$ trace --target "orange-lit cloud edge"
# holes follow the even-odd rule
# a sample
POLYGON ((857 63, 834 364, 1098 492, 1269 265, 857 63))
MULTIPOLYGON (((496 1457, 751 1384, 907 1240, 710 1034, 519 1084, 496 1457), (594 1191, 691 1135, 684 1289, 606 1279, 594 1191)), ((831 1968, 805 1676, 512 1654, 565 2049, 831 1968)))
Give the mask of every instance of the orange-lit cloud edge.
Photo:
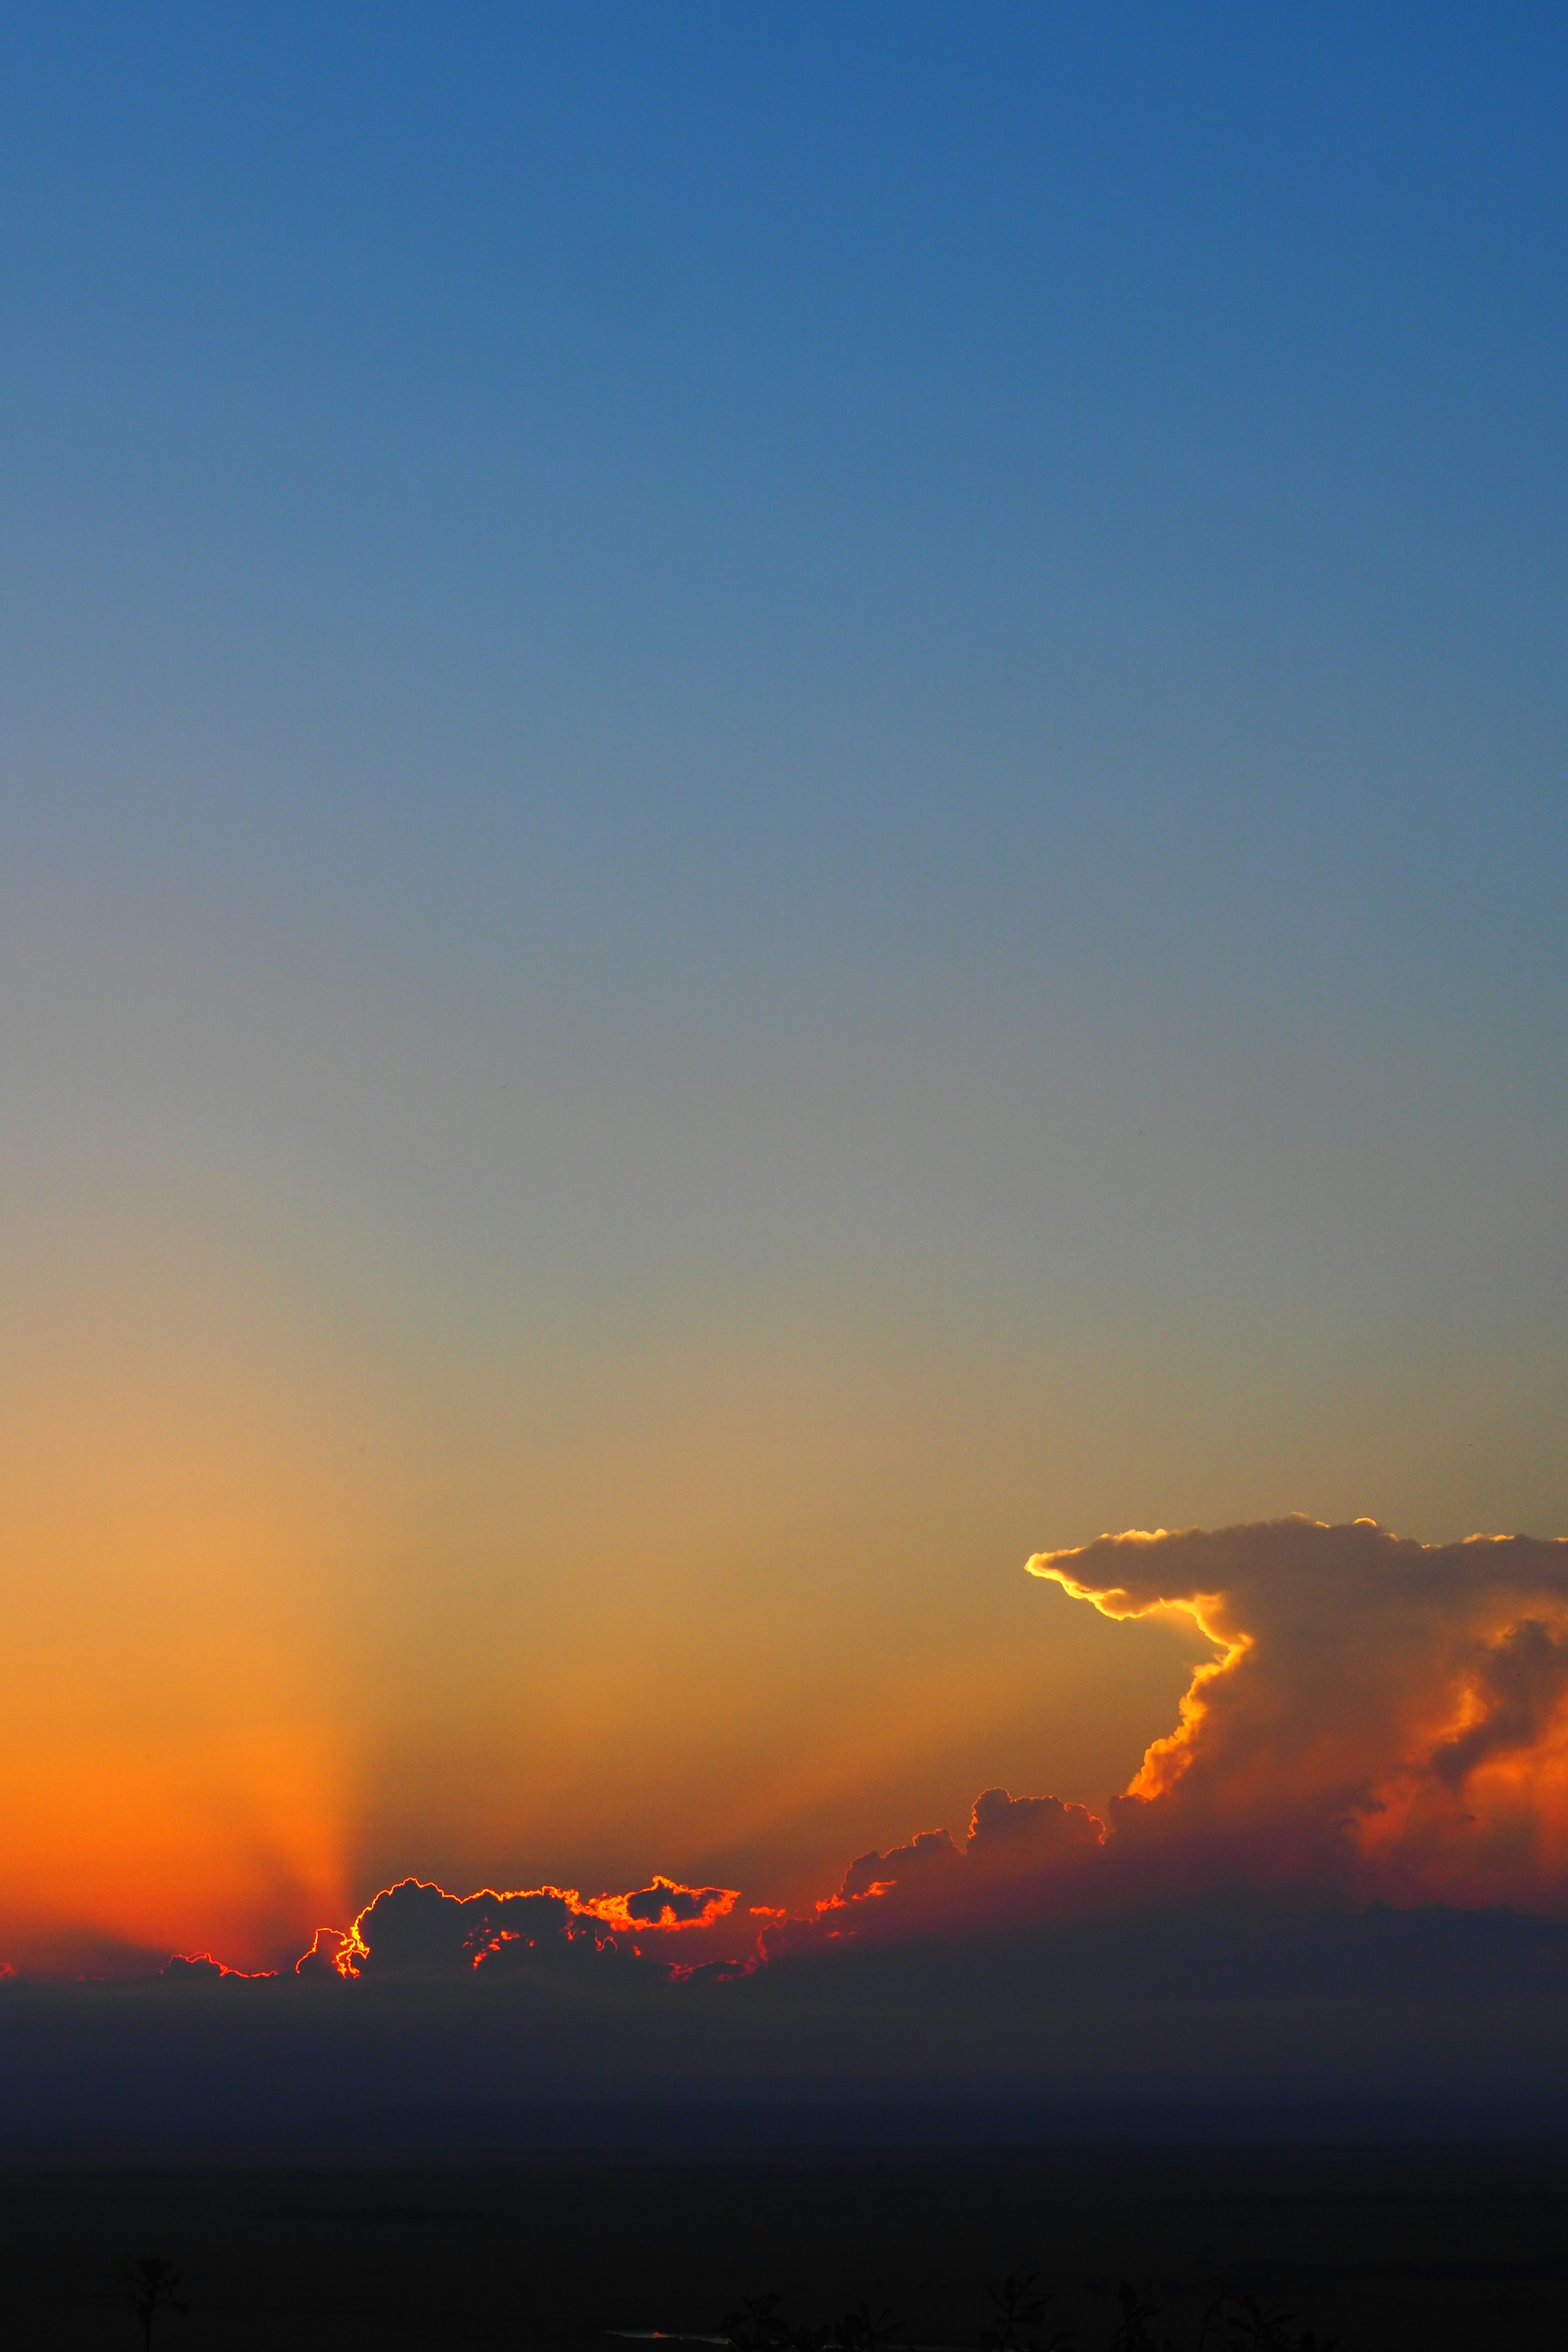
MULTIPOLYGON (((620 1959, 678 1979, 751 1974, 769 1962, 853 1941, 995 1930, 1237 1885, 1290 1899, 1513 1906, 1568 1912, 1568 1540, 1489 1536, 1425 1547, 1363 1519, 1341 1527, 1299 1517, 1215 1530, 1135 1530, 1030 1559, 1027 1570, 1116 1621, 1184 1612, 1214 1649, 1183 1696, 1176 1728, 1153 1741, 1105 1820, 1061 1798, 982 1791, 961 1846, 943 1829, 918 1832, 906 1846, 860 1856, 803 1918, 742 1904, 741 1891, 655 1876, 644 1889, 590 1896, 553 1885, 456 1895, 414 1878, 380 1890, 345 1928, 321 1928, 292 1973, 351 1982, 411 1967, 501 1974, 535 1954, 620 1959)), ((247 1978, 204 1953, 174 1955, 165 1973, 247 1978)))

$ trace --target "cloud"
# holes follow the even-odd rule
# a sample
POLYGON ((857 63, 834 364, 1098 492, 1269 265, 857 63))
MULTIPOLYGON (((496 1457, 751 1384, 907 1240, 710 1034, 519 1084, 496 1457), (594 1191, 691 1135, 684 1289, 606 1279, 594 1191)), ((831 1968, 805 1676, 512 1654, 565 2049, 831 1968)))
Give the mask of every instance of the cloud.
POLYGON ((1116 1619, 1180 1609, 1213 1641, 1216 1656, 1194 1677, 1175 1730, 1152 1746, 1128 1790, 1112 1804, 1108 1856, 1195 1882, 1221 1878, 1406 1901, 1507 1902, 1556 1909, 1568 1898, 1568 1544, 1515 1535, 1428 1547, 1391 1534, 1369 1519, 1335 1527, 1299 1517, 1224 1530, 1107 1536, 1078 1550, 1037 1555, 1029 1569, 1116 1619))
POLYGON ((660 1969, 599 1956, 540 1966, 390 1968, 357 1980, 238 1979, 200 1969, 134 1983, 0 1982, 0 2107, 11 2145, 255 2147, 376 2150, 670 2143, 752 2144, 1026 2139, 1214 2130, 1279 2141, 1308 2128, 1348 2136, 1563 2130, 1568 2058, 1561 2028, 1568 1969, 1568 1924, 1524 1919, 1502 1910, 1288 1907, 1256 1891, 1017 1927, 983 1936, 910 1935, 836 1941, 744 1976, 670 1981, 660 1969))
POLYGON ((691 1888, 657 1874, 648 1887, 626 1895, 602 1895, 584 1902, 574 1896, 582 1913, 629 1932, 667 1931, 710 1927, 731 1915, 739 1898, 738 1890, 715 1887, 691 1888))
POLYGON ((626 1894, 584 1898, 576 1890, 550 1886, 501 1892, 486 1888, 459 1898, 433 1884, 408 1879, 378 1893, 346 1929, 319 1928, 309 1950, 295 1963, 295 1975, 360 1979, 403 1972, 511 1969, 528 1964, 602 1958, 668 1969, 668 1963, 648 1961, 639 1941, 710 1927, 729 1915, 738 1899, 737 1891, 715 1886, 695 1888, 656 1875, 650 1886, 626 1894))
POLYGON ((179 1954, 150 1982, 89 1988, 12 1978, 0 1987, 0 2091, 43 2134, 129 2131, 153 2109, 198 2134, 298 2132, 302 2114, 353 2113, 364 2131, 523 2138, 762 2128, 809 2111, 812 2128, 850 2129, 868 2102, 938 2101, 992 2137, 1016 2116, 1134 2119, 1233 2111, 1239 2129, 1320 2113, 1348 2127, 1560 2118, 1564 2063, 1559 2028, 1568 1970, 1568 1545, 1509 1537, 1422 1548, 1365 1521, 1338 1528, 1299 1519, 1211 1531, 1132 1533, 1034 1559, 1031 1570, 1116 1620, 1181 1610, 1211 1641, 1179 1716, 1103 1816, 1055 1796, 983 1790, 961 1841, 939 1828, 857 1857, 805 1919, 738 1908, 735 1891, 657 1876, 633 1892, 590 1896, 552 1885, 458 1895, 412 1878, 381 1891, 347 1928, 321 1930, 293 1972, 247 1979, 205 1953, 179 1954), (747 1964, 709 1958, 725 1934, 737 1956, 761 1929, 747 1964))
MULTIPOLYGON (((1098 1815, 1076 1801, 990 1787, 977 1798, 962 1843, 942 1827, 858 1856, 804 1919, 738 1906, 736 1890, 655 1875, 639 1889, 590 1896, 555 1885, 458 1895, 412 1878, 380 1891, 346 1928, 320 1929, 292 1975, 362 1983, 443 1975, 486 1980, 590 1970, 701 1985, 828 1950, 933 1937, 959 1941, 1250 1893, 1294 1908, 1498 1905, 1568 1916, 1568 1544, 1511 1536, 1426 1548, 1363 1520, 1336 1528, 1298 1517, 1215 1530, 1131 1532, 1032 1559, 1028 1570, 1116 1621, 1180 1611, 1203 1630, 1214 1654, 1194 1675, 1174 1727, 1152 1744, 1131 1784, 1098 1815)), ((172 1977, 234 1974, 205 1954, 171 1959, 172 1977)))
POLYGON ((1568 1689, 1568 1641, 1537 1618, 1525 1618, 1492 1643, 1478 1648, 1470 1696, 1480 1699, 1479 1715, 1432 1752, 1431 1767, 1444 1781, 1458 1789, 1488 1759, 1521 1754, 1539 1748, 1568 1689))
POLYGON ((177 1981, 233 1979, 241 1982, 269 1981, 279 1974, 276 1970, 245 1971, 218 1961, 208 1951, 197 1954, 172 1954, 160 1972, 164 1978, 177 1981))
POLYGON ((353 1973, 349 1962, 355 1930, 318 1927, 309 1948, 294 1962, 294 1975, 306 1979, 327 1979, 334 1981, 348 1978, 353 1973))
POLYGON ((1128 1789, 1110 1801, 1104 1823, 1081 1806, 991 1789, 978 1798, 963 1847, 944 1830, 923 1830, 904 1845, 860 1855, 814 1918, 766 1929, 763 1949, 775 1958, 828 1943, 927 1933, 959 1934, 1250 1887, 1299 1903, 1510 1904, 1543 1912, 1568 1911, 1568 1543, 1489 1536, 1428 1548, 1365 1520, 1335 1527, 1295 1517, 1217 1530, 1131 1532, 1030 1559, 1029 1570, 1118 1621, 1179 1610, 1202 1629, 1215 1654, 1194 1675, 1174 1729, 1153 1742, 1128 1789))
POLYGON ((1016 1916, 1020 1887, 1037 1899, 1050 1893, 1061 1907, 1101 1855, 1106 1825, 1085 1807, 1050 1796, 1013 1798, 1005 1789, 991 1788, 977 1797, 962 1849, 944 1829, 918 1832, 907 1845, 862 1854, 851 1864, 836 1895, 821 1906, 803 1934, 788 1923, 764 1930, 763 1950, 772 1956, 805 1948, 812 1935, 876 1937, 924 1932, 957 1921, 973 1927, 1016 1916))

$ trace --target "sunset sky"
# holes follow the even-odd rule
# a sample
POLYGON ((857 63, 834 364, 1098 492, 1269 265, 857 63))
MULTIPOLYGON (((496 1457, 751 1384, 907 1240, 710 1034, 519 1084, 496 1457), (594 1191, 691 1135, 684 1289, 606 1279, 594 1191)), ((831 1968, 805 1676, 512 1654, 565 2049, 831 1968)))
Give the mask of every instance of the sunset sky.
MULTIPOLYGON (((1565 481, 1568 19, 1557 5, 62 5, 0 8, 0 1013, 4 1024, 0 1956, 25 1970, 113 1973, 179 1950, 271 1969, 409 1875, 451 1889, 719 1887, 813 1923, 854 1860, 966 1826, 983 1790, 1089 1808, 1113 1872, 1137 1774, 1168 1875, 1288 1845, 1317 1886, 1321 1824, 1367 1804, 1351 1895, 1568 1910, 1568 1519, 1565 481), (1161 1826, 1144 1754, 1236 1635, 1248 1638, 1161 1826), (1026 1567, 1122 1530, 1239 1529, 1211 1538, 1026 1567), (1524 1550, 1397 1551, 1354 1520, 1429 1547, 1526 1531, 1524 1550)), ((948 1918, 907 1879, 878 1917, 948 1918)))

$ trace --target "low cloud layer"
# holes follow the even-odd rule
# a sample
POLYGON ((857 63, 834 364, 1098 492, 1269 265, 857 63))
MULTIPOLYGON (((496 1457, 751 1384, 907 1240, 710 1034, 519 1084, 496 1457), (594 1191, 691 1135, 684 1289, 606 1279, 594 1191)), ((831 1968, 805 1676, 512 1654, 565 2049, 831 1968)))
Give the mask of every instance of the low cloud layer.
MULTIPOLYGON (((1179 1724, 1148 1748, 1139 1773, 1102 1814, 1049 1794, 981 1793, 961 1843, 943 1827, 919 1831, 905 1844, 860 1855, 805 1918, 747 1908, 735 1890, 656 1878, 639 1890, 586 1896, 554 1885, 458 1895, 411 1880, 382 1891, 348 1926, 321 1928, 293 1973, 364 1984, 396 1975, 630 1972, 656 1980, 749 1972, 853 1945, 984 1936, 1239 1893, 1292 1905, 1498 1906, 1568 1916, 1568 1544, 1512 1536, 1424 1548, 1364 1520, 1332 1528, 1300 1517, 1214 1531, 1128 1533, 1031 1559, 1029 1570, 1114 1620, 1184 1612, 1214 1646, 1184 1698, 1179 1724)), ((199 1953, 169 1963, 174 1978, 238 1974, 199 1953)))
POLYGON ((323 1928, 296 1966, 258 1980, 205 1954, 179 1955, 150 1981, 66 1986, 15 1974, 0 1983, 0 2090, 14 2129, 33 2139, 138 2136, 151 2116, 173 2137, 285 2137, 346 2114, 361 2133, 476 2145, 520 2138, 915 2129, 1038 2132, 1047 2113, 1065 2129, 1224 2114, 1237 2130, 1354 2129, 1557 2129, 1564 2079, 1561 2021, 1568 1969, 1568 1546, 1512 1538, 1423 1549, 1363 1522, 1333 1528, 1298 1519, 1221 1531, 1125 1535, 1032 1560, 1031 1570, 1115 1619, 1184 1610, 1213 1642, 1173 1727, 1102 1816, 1057 1797, 984 1790, 961 1840, 938 1828, 858 1858, 805 1918, 747 1910, 733 1890, 656 1878, 631 1893, 588 1895, 552 1886, 457 1895, 412 1879, 381 1891, 347 1927, 323 1928))
POLYGON ((499 1893, 488 1888, 460 1898, 413 1879, 381 1892, 341 1936, 323 1929, 296 1966, 296 1974, 324 1970, 352 1979, 406 1969, 487 1969, 493 1973, 539 1958, 591 1956, 637 1964, 643 1957, 637 1938, 658 1938, 712 1924, 731 1912, 738 1897, 734 1889, 689 1887, 658 1877, 648 1888, 584 1899, 574 1890, 550 1887, 499 1893))
MULTIPOLYGON (((379 1892, 345 1929, 322 1927, 292 1968, 294 1976, 358 1982, 410 1975, 485 1971, 488 1982, 516 1969, 605 1962, 664 1977, 690 1975, 692 1965, 655 1956, 659 1946, 724 1922, 739 1899, 735 1889, 690 1886, 658 1876, 647 1888, 585 1898, 575 1890, 550 1886, 455 1895, 432 1884, 408 1879, 379 1892)), ((174 1954, 162 1973, 174 1979, 259 1980, 205 1954, 174 1954)))
POLYGON ((1285 1908, 1260 1895, 1230 1895, 973 1935, 843 1937, 745 1973, 706 1971, 672 1982, 659 1968, 569 1941, 510 1968, 423 1965, 255 1980, 199 1965, 137 1982, 65 1984, 18 1977, 0 1982, 0 2137, 13 2147, 274 2146, 298 2163, 321 2150, 714 2142, 1035 2143, 1116 2135, 1365 2136, 1563 2133, 1568 2059, 1561 2026, 1568 1981, 1568 1926, 1496 1909, 1285 1908))

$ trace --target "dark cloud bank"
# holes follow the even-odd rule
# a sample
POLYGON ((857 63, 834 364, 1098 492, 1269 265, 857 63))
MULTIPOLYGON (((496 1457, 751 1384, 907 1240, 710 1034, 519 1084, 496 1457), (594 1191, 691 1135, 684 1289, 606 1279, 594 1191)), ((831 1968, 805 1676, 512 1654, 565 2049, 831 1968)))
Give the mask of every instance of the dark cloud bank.
POLYGON ((387 2145, 914 2137, 1031 2139, 1115 2134, 1439 2136, 1560 2131, 1568 2063, 1568 1545, 1517 1538, 1422 1549, 1363 1522, 1335 1529, 1296 1519, 1262 1527, 1114 1538, 1030 1566, 1114 1617, 1184 1608, 1215 1643, 1172 1733, 1103 1819, 1053 1797, 983 1793, 962 1843, 937 1830, 858 1860, 808 1918, 751 1913, 732 1890, 657 1880, 630 1895, 587 1897, 554 1887, 457 1897, 411 1881, 381 1893, 349 1928, 323 1930, 295 1969, 257 1979, 188 1955, 141 1981, 0 1983, 0 2088, 10 2142, 387 2145))

